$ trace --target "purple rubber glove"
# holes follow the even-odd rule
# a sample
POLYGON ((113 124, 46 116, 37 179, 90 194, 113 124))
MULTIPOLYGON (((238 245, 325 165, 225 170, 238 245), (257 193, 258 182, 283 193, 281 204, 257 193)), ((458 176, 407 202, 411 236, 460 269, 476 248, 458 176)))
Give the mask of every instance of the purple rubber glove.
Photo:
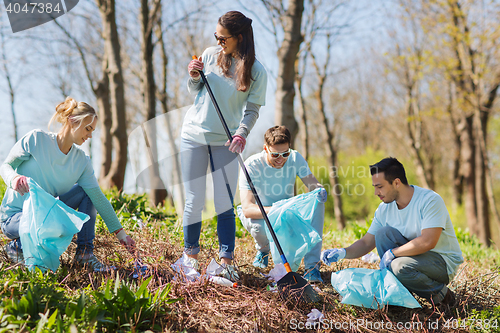
POLYGON ((22 195, 29 192, 29 187, 28 183, 27 178, 26 176, 20 175, 21 176, 17 176, 13 181, 12 188, 16 191, 22 195))
POLYGON ((200 79, 200 75, 199 71, 203 70, 204 66, 204 65, 200 56, 198 59, 194 59, 190 62, 188 66, 188 70, 189 74, 193 79, 198 80, 200 79))
POLYGON ((230 143, 229 139, 224 146, 229 146, 229 149, 231 152, 241 154, 245 147, 246 143, 246 139, 239 135, 235 135, 234 134, 233 139, 230 143))

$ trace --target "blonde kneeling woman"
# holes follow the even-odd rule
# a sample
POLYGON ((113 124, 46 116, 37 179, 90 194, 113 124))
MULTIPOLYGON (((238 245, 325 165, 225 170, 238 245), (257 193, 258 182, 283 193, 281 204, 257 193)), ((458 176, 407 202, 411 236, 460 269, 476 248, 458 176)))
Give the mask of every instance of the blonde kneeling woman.
POLYGON ((0 226, 4 234, 12 240, 4 247, 8 258, 15 263, 23 262, 22 245, 19 238, 19 224, 23 211, 23 202, 28 197, 23 195, 30 191, 26 178, 30 177, 47 192, 56 197, 71 207, 91 216, 77 235, 77 248, 75 258, 75 263, 87 266, 95 271, 105 271, 110 268, 98 261, 93 252, 95 232, 96 209, 104 220, 110 232, 115 234, 121 244, 125 246, 130 253, 135 254, 135 242, 124 231, 111 205, 102 192, 98 185, 90 159, 79 146, 92 137, 92 133, 95 129, 97 124, 97 115, 94 109, 84 102, 77 102, 69 96, 65 101, 56 106, 56 111, 49 123, 56 121, 62 124, 62 128, 56 133, 47 132, 40 130, 32 130, 16 143, 0 168, 0 174, 7 185, 7 189, 0 208, 0 226))

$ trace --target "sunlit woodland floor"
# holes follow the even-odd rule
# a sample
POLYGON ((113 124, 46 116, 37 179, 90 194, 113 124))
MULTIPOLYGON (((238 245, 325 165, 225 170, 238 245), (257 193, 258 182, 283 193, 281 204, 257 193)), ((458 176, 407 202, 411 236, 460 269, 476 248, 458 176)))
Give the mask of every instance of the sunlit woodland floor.
MULTIPOLYGON (((277 293, 266 289, 269 283, 263 276, 273 265, 266 270, 258 270, 251 265, 255 252, 252 237, 245 231, 237 240, 236 263, 240 271, 241 280, 239 288, 225 287, 206 282, 185 283, 179 278, 174 278, 174 272, 170 265, 182 256, 182 233, 173 231, 165 232, 165 228, 152 226, 132 232, 152 277, 148 288, 153 291, 171 284, 170 297, 181 299, 169 305, 168 314, 153 319, 166 332, 269 332, 308 331, 333 332, 374 332, 378 331, 395 332, 468 332, 476 328, 484 328, 485 319, 491 320, 490 331, 495 331, 493 323, 500 321, 499 269, 492 271, 474 262, 468 261, 462 265, 459 273, 450 286, 456 293, 456 302, 450 307, 444 308, 434 307, 425 300, 418 298, 423 309, 408 309, 389 305, 377 310, 366 309, 340 304, 340 297, 330 285, 331 272, 350 267, 378 268, 377 264, 368 264, 360 260, 345 260, 330 267, 322 265, 320 269, 324 284, 318 284, 322 301, 312 304, 302 303, 292 299, 282 300, 277 293), (324 314, 324 323, 306 327, 307 316, 314 307, 324 314), (486 318, 481 317, 481 310, 488 310, 486 318)), ((115 272, 102 274, 91 273, 76 267, 71 263, 76 244, 72 244, 62 257, 62 265, 67 271, 67 275, 59 278, 60 284, 69 292, 77 293, 86 288, 97 288, 105 280, 120 274, 120 279, 134 281, 131 276, 133 258, 121 247, 113 236, 99 234, 95 241, 95 252, 99 259, 118 268, 115 272)), ((202 250, 200 254, 200 264, 204 268, 217 253, 216 237, 209 230, 202 234, 202 250)))

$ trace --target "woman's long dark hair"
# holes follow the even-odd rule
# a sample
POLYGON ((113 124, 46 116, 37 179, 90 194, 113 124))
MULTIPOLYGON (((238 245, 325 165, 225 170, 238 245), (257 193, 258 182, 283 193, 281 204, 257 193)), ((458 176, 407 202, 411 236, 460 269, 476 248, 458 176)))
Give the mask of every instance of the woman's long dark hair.
MULTIPOLYGON (((249 88, 252 80, 251 71, 253 65, 255 61, 255 50, 253 32, 252 25, 251 27, 252 20, 241 13, 237 11, 229 11, 219 18, 218 23, 233 36, 238 39, 238 35, 242 34, 242 41, 237 43, 238 45, 235 56, 240 59, 237 64, 235 72, 235 76, 236 86, 238 91, 247 91, 249 88)), ((221 52, 218 57, 217 64, 221 69, 224 76, 230 77, 230 71, 232 55, 226 55, 221 52)))

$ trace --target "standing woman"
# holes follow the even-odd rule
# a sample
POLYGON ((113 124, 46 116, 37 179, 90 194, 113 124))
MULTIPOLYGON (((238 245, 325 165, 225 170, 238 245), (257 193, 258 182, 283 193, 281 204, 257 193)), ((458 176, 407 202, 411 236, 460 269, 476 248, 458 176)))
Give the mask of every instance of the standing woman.
POLYGON ((90 216, 78 234, 75 262, 80 265, 85 265, 95 271, 105 271, 110 268, 100 262, 93 253, 95 232, 96 209, 100 213, 110 232, 115 234, 121 244, 125 246, 130 253, 135 254, 135 242, 124 231, 111 205, 99 188, 90 159, 79 146, 92 136, 97 124, 97 116, 95 110, 84 102, 77 103, 73 98, 69 97, 64 101, 56 106, 56 111, 49 123, 49 127, 54 120, 63 124, 58 133, 50 133, 40 130, 34 130, 28 133, 14 145, 5 161, 0 168, 0 174, 8 187, 5 193, 0 210, 0 226, 4 234, 12 240, 4 247, 8 258, 15 263, 23 262, 22 246, 19 236, 19 224, 23 211, 23 202, 28 197, 23 195, 29 192, 29 188, 26 177, 30 177, 47 192, 73 208, 90 216))
POLYGON ((194 266, 198 267, 199 240, 201 228, 202 211, 205 203, 206 175, 208 165, 212 172, 215 210, 217 215, 217 228, 219 240, 219 256, 225 269, 222 275, 233 280, 239 279, 232 263, 235 241, 235 216, 233 206, 233 201, 238 175, 238 165, 235 153, 241 153, 245 146, 247 136, 257 120, 260 107, 265 103, 267 80, 267 74, 261 63, 256 60, 252 24, 252 20, 238 11, 230 11, 220 17, 214 34, 218 46, 206 49, 200 58, 191 61, 188 67, 189 73, 188 89, 191 94, 196 94, 194 104, 188 111, 184 120, 181 137, 181 163, 186 196, 183 221, 185 253, 190 257, 194 266), (198 71, 203 70, 233 137, 233 142, 229 141, 198 71))

